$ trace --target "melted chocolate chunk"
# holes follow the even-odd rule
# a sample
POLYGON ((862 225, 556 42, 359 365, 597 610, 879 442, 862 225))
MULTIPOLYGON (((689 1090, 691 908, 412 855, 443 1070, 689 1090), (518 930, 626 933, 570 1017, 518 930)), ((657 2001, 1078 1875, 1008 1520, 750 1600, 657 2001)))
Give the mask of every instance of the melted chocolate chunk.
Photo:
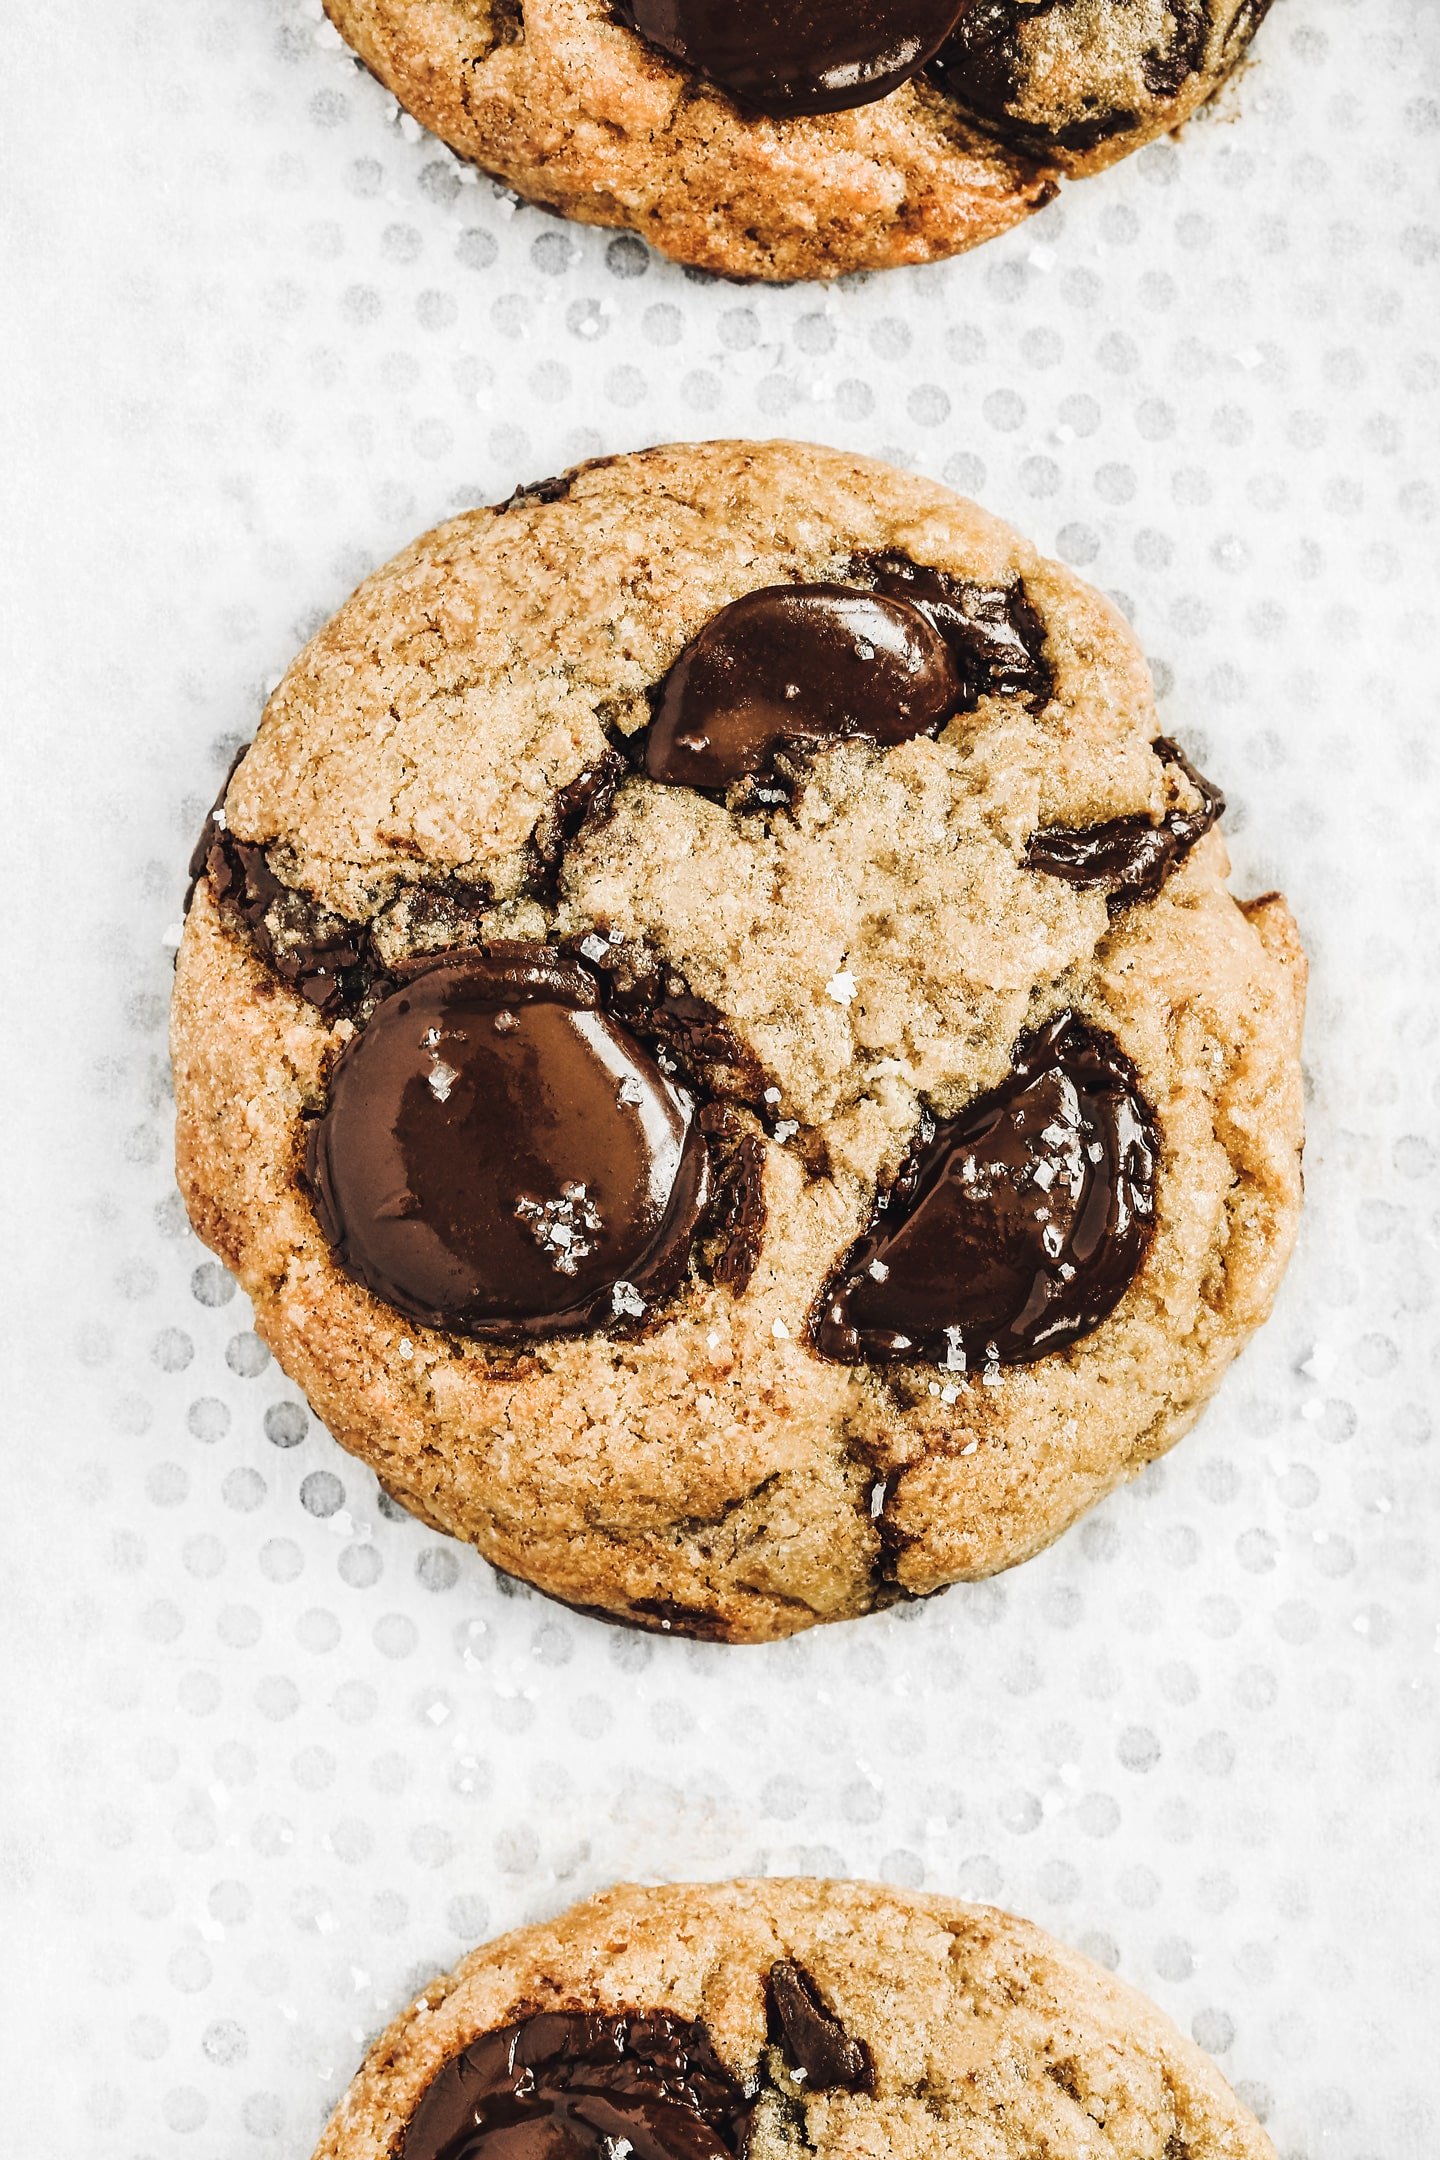
POLYGON ((777 117, 833 112, 858 107, 882 98, 916 74, 940 48, 972 0, 805 0, 616 0, 616 15, 648 41, 712 81, 745 110, 777 117))
POLYGON ((1034 707, 1047 702, 1054 683, 1044 656, 1045 628, 1019 580, 1006 587, 991 587, 960 579, 935 568, 919 565, 899 554, 858 558, 852 568, 872 578, 877 590, 890 597, 909 601, 933 624, 948 645, 963 686, 960 710, 973 710, 983 696, 1012 696, 1034 707))
POLYGON ((1173 28, 1169 38, 1147 47, 1141 57, 1140 66, 1145 87, 1153 97, 1164 100, 1176 97, 1204 62, 1210 27, 1211 0, 1166 0, 1173 28))
POLYGON ((576 471, 566 473, 517 486, 508 498, 493 506, 496 513, 502 515, 510 511, 532 505, 551 505, 566 499, 572 490, 576 471))
POLYGON ((225 830, 225 803, 230 784, 252 745, 248 742, 241 745, 233 755, 188 862, 188 881, 182 910, 188 914, 199 881, 207 871, 210 853, 225 830))
POLYGON ((768 1212, 763 1189, 764 1143, 755 1133, 745 1130, 737 1113, 726 1103, 707 1103, 699 1116, 709 1149, 714 1189, 700 1255, 704 1274, 739 1298, 749 1284, 759 1257, 768 1212))
POLYGON ((763 1068, 714 1006, 692 994, 682 978, 642 947, 620 945, 595 963, 606 980, 607 1002, 617 1015, 713 1095, 754 1104, 760 1100, 767 1079, 763 1068))
POLYGON ((306 1165, 322 1229, 344 1267, 389 1305, 420 1322, 493 1340, 522 1340, 631 1322, 679 1285, 708 1195, 708 1155, 692 1107, 636 1040, 601 1006, 597 981, 585 968, 542 946, 497 946, 430 964, 383 1000, 334 1066, 326 1111, 310 1130, 306 1165))
MULTIPOLYGON (((962 17, 932 63, 931 75, 957 104, 1007 137, 1037 147, 1060 143, 1067 125, 1062 115, 1050 127, 1020 117, 1029 73, 1020 32, 1057 9, 1068 8, 1074 0, 977 0, 977 4, 962 17)), ((1063 144, 1078 151, 1136 124, 1136 114, 1108 111, 1092 116, 1093 141, 1063 144)))
MULTIPOLYGON (((1165 0, 1162 7, 1150 6, 1154 34, 1144 43, 1143 0, 1112 0, 1115 39, 1133 47, 1130 61, 1118 56, 1116 44, 1087 30, 1077 11, 1077 30, 1064 26, 1075 0, 979 0, 961 16, 931 65, 931 75, 966 112, 1019 147, 1041 155, 1057 149, 1082 155, 1156 117, 1140 109, 1147 99, 1162 107, 1176 99, 1204 66, 1216 9, 1210 0, 1165 0), (1065 86, 1057 102, 1050 85, 1057 80, 1065 86), (1059 18, 1058 32, 1044 27, 1051 16, 1059 18)), ((1227 39, 1220 67, 1232 66, 1269 7, 1270 0, 1245 0, 1227 39)))
POLYGON ((537 824, 534 843, 546 876, 540 881, 550 893, 557 887, 563 855, 588 822, 604 820, 611 808, 619 785, 628 770, 625 760, 616 750, 607 748, 598 755, 593 764, 557 793, 548 815, 537 824))
POLYGON ((224 805, 232 779, 251 746, 247 743, 236 751, 189 861, 184 909, 188 913, 201 877, 207 877, 220 911, 239 920, 261 957, 281 981, 331 1018, 361 995, 372 971, 368 932, 306 899, 273 875, 263 847, 236 838, 227 828, 224 805))
POLYGON ((866 1233, 845 1258, 821 1301, 811 1335, 821 1355, 841 1362, 934 1361, 953 1371, 1033 1362, 1093 1331, 1117 1305, 1138 1271, 1152 1232, 1159 1137, 1132 1067, 1113 1039, 1067 1011, 1017 1046, 1012 1076, 959 1115, 925 1132, 866 1233))
POLYGON ((865 2089, 871 2082, 871 2066, 868 2049, 849 2035, 838 2017, 828 2008, 812 1975, 802 1966, 789 1960, 775 1963, 768 1974, 767 1992, 772 2037, 781 2043, 799 2079, 809 2091, 865 2089))
POLYGON ((623 2153, 637 2160, 738 2160, 745 2147, 751 2109, 739 2084, 719 2059, 705 2026, 662 2012, 540 2012, 479 2038, 445 2064, 422 2096, 402 2137, 398 2160, 614 2160, 623 2153))
POLYGON ((653 781, 719 791, 760 771, 778 748, 811 748, 849 736, 893 745, 942 725, 963 697, 963 684, 946 640, 922 611, 905 600, 840 585, 815 584, 759 588, 721 610, 681 652, 660 687, 645 749, 645 770, 653 781))
POLYGON ((1024 866, 1084 888, 1106 888, 1108 909, 1113 914, 1140 901, 1153 899, 1173 870, 1225 812, 1225 799, 1218 789, 1191 765, 1174 741, 1160 737, 1152 747, 1164 763, 1178 767, 1202 801, 1197 811, 1170 810, 1157 825, 1144 815, 1129 815, 1081 828, 1047 827, 1033 833, 1023 858, 1024 866))
POLYGON ((330 1019, 363 995, 373 973, 368 931, 318 906, 274 876, 262 847, 239 839, 215 825, 212 813, 210 844, 202 865, 220 911, 240 918, 259 954, 281 981, 330 1019))

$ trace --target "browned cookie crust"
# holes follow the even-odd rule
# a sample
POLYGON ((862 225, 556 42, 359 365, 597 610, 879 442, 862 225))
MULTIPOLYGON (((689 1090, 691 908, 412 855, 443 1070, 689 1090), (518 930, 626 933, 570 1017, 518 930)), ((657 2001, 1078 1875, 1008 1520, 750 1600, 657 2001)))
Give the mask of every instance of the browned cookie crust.
MULTIPOLYGON (((1000 1911, 863 1884, 780 1880, 608 1891, 545 1925, 518 1931, 472 1953, 451 1976, 435 1981, 377 2041, 323 2135, 314 2160, 435 2160, 434 2127, 465 2050, 507 2027, 542 2063, 534 2079, 543 2101, 560 2086, 584 2044, 606 2043, 608 2111, 593 2120, 624 2137, 623 2111, 648 2081, 632 2047, 635 2014, 693 2076, 647 2152, 772 2160, 813 2153, 825 2160, 1033 2159, 1038 2154, 1117 2160, 1275 2160, 1271 2143, 1213 2066, 1153 2005, 1028 1923, 1000 1911)), ((523 2142, 533 2116, 523 2100, 506 2111, 505 2153, 517 2160, 554 2149, 540 2137, 523 2142)), ((582 2119, 565 2151, 601 2156, 616 2149, 582 2119)), ((499 2048, 481 2046, 469 2061, 494 2075, 499 2048)), ((484 2128, 464 2145, 464 2160, 486 2160, 484 2128)), ((472 2107, 484 2074, 468 2080, 472 2107)))
POLYGON ((1213 94, 1241 58, 1270 0, 977 0, 936 62, 877 102, 842 112, 776 118, 744 113, 726 94, 634 33, 607 0, 324 0, 332 19, 369 68, 428 129, 531 200, 585 222, 630 228, 676 260, 735 275, 786 281, 940 259, 995 237, 1052 197, 1060 174, 1092 171, 1180 124, 1213 94))
POLYGON ((439 528, 366 582, 290 668, 225 793, 221 828, 204 843, 178 963, 173 1029, 179 1175, 195 1224, 255 1299, 256 1325, 331 1429, 412 1510, 558 1597, 639 1621, 738 1640, 767 1638, 1023 1560, 1181 1435, 1270 1305, 1292 1243, 1300 1199, 1302 954, 1283 900, 1234 903, 1212 804, 1156 728, 1149 677, 1129 631, 1106 601, 989 516, 931 483, 812 446, 709 443, 613 459, 439 528), (714 1180, 679 1286, 617 1305, 613 1324, 510 1346, 408 1319, 337 1265, 306 1184, 306 1148, 340 1052, 406 968, 445 949, 563 947, 596 974, 702 1103, 714 1180), (1027 1362, 818 1354, 824 1294, 929 1128, 1009 1084, 1022 1046, 1065 1014, 1129 1074, 1155 1143, 1153 1217, 1100 1324, 1027 1362), (842 740, 801 763, 769 802, 658 783, 634 765, 657 686, 683 646, 728 603, 767 585, 852 578, 882 558, 949 574, 991 612, 999 652, 948 725, 894 745, 842 740), (1144 870, 1137 885, 1074 882, 1063 861, 1095 837, 1144 870))

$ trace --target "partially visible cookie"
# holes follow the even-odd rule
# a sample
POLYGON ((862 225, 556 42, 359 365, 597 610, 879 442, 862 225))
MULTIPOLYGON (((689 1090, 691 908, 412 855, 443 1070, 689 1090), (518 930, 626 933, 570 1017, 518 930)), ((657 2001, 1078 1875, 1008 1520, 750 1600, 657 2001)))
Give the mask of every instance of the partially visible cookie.
POLYGON ((859 1613, 1021 1561, 1181 1435, 1272 1302, 1299 1213, 1301 951, 1283 900, 1231 898, 1215 789, 1157 729, 1147 669, 1109 603, 997 521, 933 484, 818 447, 713 442, 604 461, 438 529, 364 584, 288 671, 201 841, 177 973, 173 1036, 179 1176, 195 1222, 254 1298, 257 1327, 332 1430, 410 1508, 556 1596, 649 1626, 745 1641, 859 1613))
POLYGON ((376 2042, 321 2139, 313 2160, 801 2160, 1039 2160, 1274 2160, 1273 2146, 1209 2061, 1148 2002, 1031 1925, 1001 1911, 859 1883, 780 1880, 644 1889, 623 1886, 478 1950, 425 1990, 376 2042))
POLYGON ((633 229, 676 260, 735 275, 784 281, 942 258, 993 238, 1051 197, 1061 174, 1091 171, 1181 123, 1213 94, 1244 54, 1270 0, 849 0, 799 0, 782 8, 772 0, 324 0, 332 19, 369 68, 428 129, 531 200, 581 221, 633 229))

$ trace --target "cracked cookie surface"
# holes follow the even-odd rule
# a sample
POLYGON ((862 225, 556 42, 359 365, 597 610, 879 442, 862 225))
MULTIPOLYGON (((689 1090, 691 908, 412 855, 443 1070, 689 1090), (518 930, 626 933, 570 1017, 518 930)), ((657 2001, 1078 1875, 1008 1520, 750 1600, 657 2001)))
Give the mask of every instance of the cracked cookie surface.
POLYGON ((580 221, 632 229, 676 260, 733 275, 786 281, 940 259, 999 235, 1052 197, 1060 176, 1094 170, 1182 123, 1215 92, 1244 54, 1270 0, 970 0, 935 59, 879 99, 847 110, 772 114, 742 110, 725 91, 638 34, 609 0, 324 0, 332 20, 368 67, 429 130, 529 199, 580 221))
POLYGON ((433 1982, 375 2043, 318 2145, 316 2160, 484 2160, 487 2152, 604 2155, 614 2130, 655 2160, 783 2160, 786 2155, 890 2155, 892 2160, 1026 2160, 1041 2152, 1110 2160, 1274 2160, 1271 2143, 1210 2062, 1153 2005, 1028 1923, 998 1910, 858 1883, 777 1880, 649 1889, 622 1887, 472 1952, 452 1974, 433 1982), (553 2095, 589 2085, 605 2096, 588 2138, 584 2101, 565 2122, 568 2140, 557 2145, 553 2095), (475 2097, 500 2088, 511 2049, 539 2066, 491 2111, 475 2097), (444 2144, 436 2133, 457 2114, 446 2087, 465 2080, 464 2141, 444 2144), (613 2113, 645 2103, 652 2142, 613 2113), (655 2107, 657 2054, 669 2076, 655 2107))
MULTIPOLYGON (((173 1032, 180 1180, 196 1225, 253 1296, 257 1327, 333 1432, 412 1511, 559 1598, 638 1623, 735 1640, 764 1639, 989 1573, 1027 1557, 1183 1433, 1273 1299, 1299 1212, 1301 955, 1283 901, 1234 902, 1205 784, 1158 733, 1147 672, 1128 629, 1104 600, 996 521, 935 485, 808 445, 716 443, 618 457, 439 528, 361 586, 281 681, 202 846, 177 969, 173 1032), (692 1111, 709 1163, 684 1276, 583 1332, 496 1341, 406 1317, 347 1270, 321 1228, 305 1165, 341 1057, 385 999, 429 964, 479 952, 540 955, 668 1075, 692 1111), (835 1359, 816 1348, 821 1293, 904 1193, 908 1164, 981 1100, 1014 1101, 1020 1046, 1045 1031, 1100 1045, 1135 1097, 1151 1213, 1077 1339, 1020 1363, 959 1333, 955 1353, 835 1359), (750 775, 723 793, 652 781, 644 761, 658 690, 686 646, 732 602, 768 587, 872 581, 897 560, 988 640, 950 720, 906 740, 810 743, 757 791, 750 775)), ((543 1236, 590 1234, 584 1194, 523 1210, 543 1236)), ((1058 1235, 1028 1182, 1012 1217, 1011 1274, 1036 1234, 1058 1235)), ((1097 1127, 1072 1189, 1082 1245, 1082 1180, 1110 1145, 1097 1127)))

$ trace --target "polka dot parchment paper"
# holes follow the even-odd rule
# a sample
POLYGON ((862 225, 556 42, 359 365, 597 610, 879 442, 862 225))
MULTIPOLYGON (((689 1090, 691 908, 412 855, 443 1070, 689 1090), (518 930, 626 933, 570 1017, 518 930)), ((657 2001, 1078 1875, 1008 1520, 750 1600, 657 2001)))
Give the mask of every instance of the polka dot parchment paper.
POLYGON ((0 2038, 6 2151, 58 2160, 303 2160, 367 2040, 416 1983, 477 1939, 616 1879, 802 1870, 864 1875, 1008 1903, 1124 1974, 1212 2052, 1290 2160, 1427 2160, 1440 2150, 1440 1419, 1437 1384, 1437 535, 1440 531, 1440 17, 1429 0, 1278 0, 1250 68, 1213 111, 964 261, 821 288, 747 289, 667 267, 633 239, 560 224, 458 164, 353 63, 311 0, 14 0, 3 101, 7 879, 7 1391, 0 1678, 0 2038), (597 452, 710 433, 798 435, 878 454, 971 491, 1117 597, 1154 659, 1164 727, 1225 784, 1238 891, 1287 890, 1310 946, 1308 1217, 1279 1307, 1189 1441, 1040 1560, 991 1584, 761 1650, 730 1651, 614 1631, 544 1601, 393 1510, 319 1427, 254 1334, 245 1298, 189 1232, 173 1186, 164 1021, 187 851, 224 767, 286 661, 360 576, 437 518, 597 452))

